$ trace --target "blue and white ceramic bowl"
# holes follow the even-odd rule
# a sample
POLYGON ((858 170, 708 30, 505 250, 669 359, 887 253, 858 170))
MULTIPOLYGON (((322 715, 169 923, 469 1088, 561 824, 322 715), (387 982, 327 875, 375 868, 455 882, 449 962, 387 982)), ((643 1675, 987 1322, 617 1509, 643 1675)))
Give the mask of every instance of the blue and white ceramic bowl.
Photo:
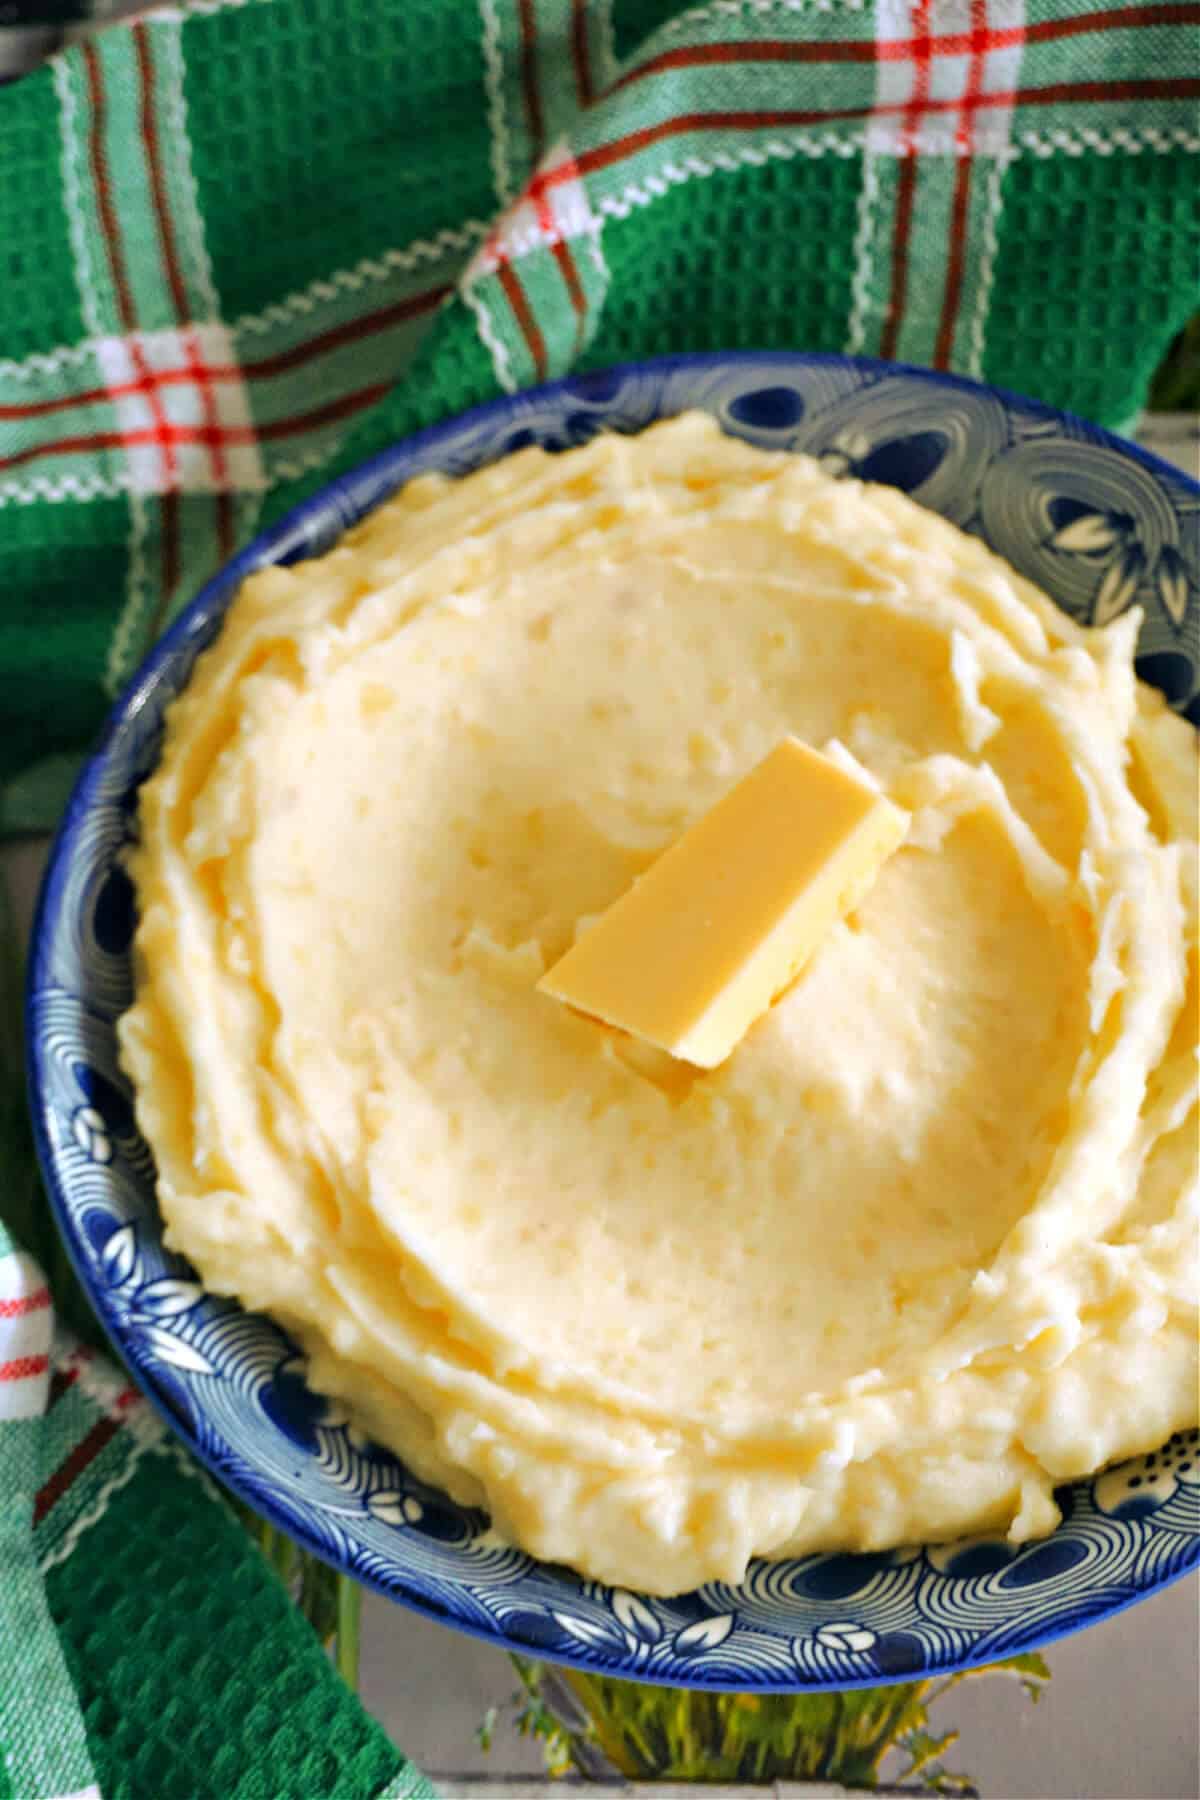
POLYGON ((1143 1597, 1200 1563, 1200 1433, 1184 1434, 1151 1455, 1062 1492, 1063 1522, 1051 1538, 1016 1549, 993 1539, 874 1555, 820 1555, 754 1566, 741 1587, 713 1584, 670 1602, 610 1589, 496 1543, 484 1518, 429 1490, 306 1387, 304 1362, 273 1323, 205 1294, 186 1265, 163 1248, 151 1158, 135 1127, 129 1087, 118 1067, 113 1023, 130 1000, 133 897, 118 858, 133 829, 137 787, 156 759, 163 715, 245 575, 261 565, 315 556, 413 474, 433 469, 462 474, 531 442, 562 450, 608 428, 629 432, 693 406, 713 412, 728 431, 760 444, 816 453, 829 468, 890 483, 984 539, 1078 619, 1103 624, 1135 602, 1145 608, 1139 671, 1200 724, 1200 487, 1127 443, 1045 407, 946 376, 842 357, 771 354, 674 358, 577 378, 501 401, 414 437, 336 482, 259 539, 205 589, 154 652, 120 703, 67 808, 44 886, 30 970, 28 1029, 32 1097, 42 1165, 60 1227, 98 1314, 133 1373, 199 1457, 249 1504, 327 1561, 422 1612, 511 1648, 619 1675, 718 1689, 794 1690, 848 1686, 963 1668, 1029 1650, 1143 1597))

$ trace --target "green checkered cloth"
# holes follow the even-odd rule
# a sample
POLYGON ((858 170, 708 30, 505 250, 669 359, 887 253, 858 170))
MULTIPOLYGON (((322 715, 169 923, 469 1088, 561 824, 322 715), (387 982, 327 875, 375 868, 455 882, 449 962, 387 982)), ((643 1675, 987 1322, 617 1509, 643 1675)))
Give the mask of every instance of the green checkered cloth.
MULTIPOLYGON (((41 1269, 0 1220, 0 1800, 402 1800, 432 1800, 433 1790, 364 1712, 239 1519, 127 1378, 59 1321, 41 1269)), ((0 884, 0 1209, 28 1242, 42 1242, 14 1019, 17 959, 0 884)))
POLYGON ((494 394, 566 372, 671 350, 760 345, 858 351, 972 373, 1117 426, 1130 423, 1171 340, 1197 304, 1200 264, 1200 5, 1097 0, 711 0, 685 10, 676 0, 194 0, 102 34, 0 93, 0 809, 0 829, 48 825, 80 752, 157 630, 241 542, 328 476, 406 431, 494 394))
MULTIPOLYGON (((675 350, 746 346, 855 351, 963 371, 1121 426, 1137 415, 1154 368, 1198 301, 1199 4, 1060 0, 595 0, 196 0, 107 31, 0 93, 0 830, 47 827, 104 712, 162 626, 236 548, 314 487, 402 434, 492 395, 578 369, 675 350)), ((103 1791, 105 1796, 362 1796, 409 1791, 416 1779, 332 1678, 319 1647, 243 1533, 120 1377, 49 1328, 50 1304, 35 1266, 7 1240, 0 1244, 0 1321, 15 1370, 0 1387, 22 1412, 0 1424, 0 1797, 103 1791)))

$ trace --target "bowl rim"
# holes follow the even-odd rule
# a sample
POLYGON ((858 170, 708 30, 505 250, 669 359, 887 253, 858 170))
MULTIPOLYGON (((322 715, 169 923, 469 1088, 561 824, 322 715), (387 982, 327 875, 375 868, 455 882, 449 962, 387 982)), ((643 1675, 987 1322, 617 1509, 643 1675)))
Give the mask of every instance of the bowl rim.
MULTIPOLYGON (((410 1586, 397 1594, 377 1572, 353 1573, 316 1540, 305 1523, 283 1512, 270 1490, 223 1466, 198 1442, 195 1430, 151 1376, 127 1355, 114 1307, 89 1270, 80 1251, 42 1104, 45 1060, 34 1008, 50 958, 49 942, 76 845, 118 734, 138 715, 180 650, 230 604, 245 577, 302 545, 309 521, 326 521, 331 510, 343 515, 345 531, 404 486, 404 467, 414 456, 471 426, 562 395, 590 381, 768 364, 773 368, 849 365, 884 377, 900 375, 928 385, 995 397, 1008 410, 1017 408, 1058 425, 1061 436, 1107 447, 1200 501, 1200 480, 1116 432, 1048 403, 972 378, 898 362, 843 353, 761 348, 675 353, 573 372, 548 383, 503 394, 410 433, 323 484, 288 510, 213 573, 150 648, 112 704, 82 764, 52 837, 30 931, 23 1013, 28 1108, 39 1169, 59 1239, 108 1342, 152 1408, 209 1474, 261 1518, 286 1533, 334 1571, 427 1618, 499 1649, 622 1679, 655 1683, 655 1671, 630 1670, 583 1646, 549 1651, 528 1638, 456 1617, 410 1586), (380 485, 378 497, 364 508, 352 492, 374 476, 380 485)), ((1196 1537, 1182 1566, 1095 1611, 1075 1608, 1031 1629, 1003 1652, 999 1660, 1039 1649, 1120 1613, 1190 1575, 1200 1563, 1200 1539, 1196 1537)), ((748 1691, 776 1694, 864 1690, 985 1668, 997 1661, 995 1652, 951 1658, 946 1664, 850 1679, 758 1679, 748 1691)), ((706 1675, 703 1666, 673 1673, 668 1686, 714 1692, 740 1692, 718 1676, 706 1675)))

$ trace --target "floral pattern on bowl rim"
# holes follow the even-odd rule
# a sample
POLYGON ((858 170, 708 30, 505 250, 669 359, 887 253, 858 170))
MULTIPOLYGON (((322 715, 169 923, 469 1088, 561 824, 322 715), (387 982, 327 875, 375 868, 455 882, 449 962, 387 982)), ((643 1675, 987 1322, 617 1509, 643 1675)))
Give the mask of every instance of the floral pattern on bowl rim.
POLYGON ((27 1004, 30 1087, 41 1164, 61 1232, 104 1326, 143 1387, 203 1462, 250 1505, 336 1567, 430 1616, 509 1648, 619 1676, 716 1689, 786 1691, 871 1685, 974 1666, 1028 1650, 1118 1610, 1200 1565, 1200 1438, 1182 1433, 1161 1451, 1062 1490, 1063 1522, 1050 1538, 1020 1547, 992 1538, 871 1555, 820 1555, 754 1564, 739 1587, 716 1582, 669 1601, 606 1587, 504 1545, 481 1516, 423 1485, 305 1385, 303 1360, 274 1323, 206 1294, 186 1264, 163 1247, 151 1157, 135 1126, 129 1087, 118 1066, 113 1023, 130 1000, 133 893, 117 859, 132 830, 137 786, 156 761, 163 711, 216 631, 226 604, 251 569, 323 553, 349 525, 423 469, 462 474, 529 442, 560 450, 606 429, 631 431, 696 405, 751 442, 815 454, 831 472, 887 481, 985 540, 1081 621, 1103 624, 1136 602, 1145 607, 1138 670, 1200 725, 1200 486, 1132 445, 1050 408, 953 377, 860 359, 778 352, 676 357, 577 377, 498 401, 412 437, 335 482, 253 543, 203 590, 155 649, 118 705, 73 794, 54 845, 35 924, 27 1004))

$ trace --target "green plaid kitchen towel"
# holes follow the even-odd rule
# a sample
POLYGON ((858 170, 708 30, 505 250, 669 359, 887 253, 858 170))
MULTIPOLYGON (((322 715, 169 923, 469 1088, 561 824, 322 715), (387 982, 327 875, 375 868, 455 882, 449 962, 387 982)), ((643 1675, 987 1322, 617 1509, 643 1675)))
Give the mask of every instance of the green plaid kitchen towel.
MULTIPOLYGON (((126 1377, 60 1323, 39 1266, 0 1221, 0 1800, 402 1800, 432 1800, 433 1791, 364 1713, 239 1520, 126 1377)), ((31 1243, 45 1239, 34 1212, 32 1155, 19 1076, 19 1046, 14 1024, 17 959, 0 884, 0 1213, 31 1243)))
POLYGON ((64 1333, 52 1335, 50 1298, 35 1263, 16 1249, 0 1224, 0 1800, 432 1800, 433 1789, 388 1741, 337 1676, 319 1642, 242 1526, 136 1390, 102 1358, 64 1333))
POLYGON ((195 0, 103 32, 0 94, 0 828, 49 824, 70 768, 153 635, 234 547, 331 473, 414 427, 492 394, 565 372, 664 351, 741 345, 847 349, 966 371, 1117 425, 1131 421, 1169 341, 1196 305, 1200 286, 1200 4, 1126 0, 675 0, 195 0))

